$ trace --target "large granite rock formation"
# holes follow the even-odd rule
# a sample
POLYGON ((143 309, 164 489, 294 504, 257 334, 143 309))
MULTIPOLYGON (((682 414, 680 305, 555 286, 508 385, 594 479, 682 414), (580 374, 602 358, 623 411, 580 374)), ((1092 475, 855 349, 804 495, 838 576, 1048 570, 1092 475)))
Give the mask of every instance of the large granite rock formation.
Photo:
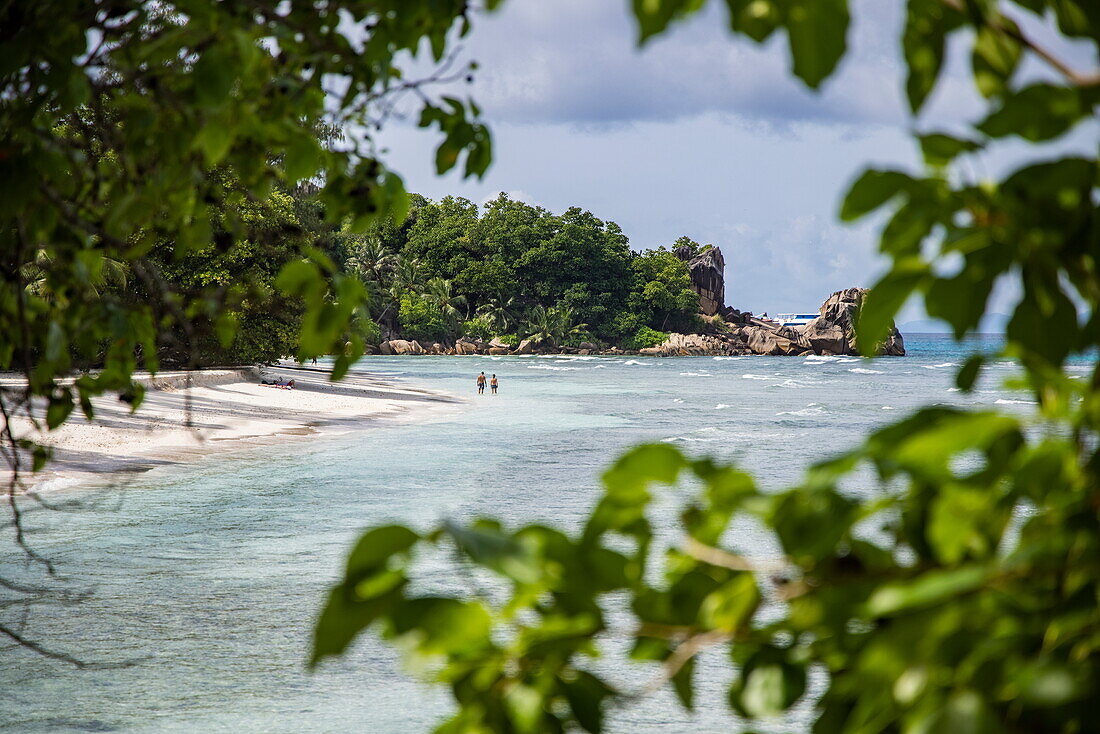
MULTIPOLYGON (((866 289, 852 288, 833 293, 822 306, 816 319, 804 327, 782 326, 734 311, 730 315, 736 318, 736 322, 727 320, 724 330, 706 334, 670 334, 663 344, 641 350, 642 354, 657 356, 722 355, 739 355, 750 354, 780 356, 816 355, 858 355, 855 342, 854 318, 866 293, 866 289)), ((903 356, 905 352, 902 335, 893 327, 877 354, 891 356, 903 356)))
POLYGON ((751 325, 743 327, 742 331, 746 337, 748 346, 754 354, 781 356, 795 356, 808 353, 813 351, 804 340, 798 330, 788 327, 780 327, 773 329, 760 326, 751 325))
POLYGON ((711 245, 697 255, 693 247, 685 245, 678 248, 674 251, 677 257, 687 263, 692 282, 692 287, 699 296, 700 312, 708 316, 712 316, 724 310, 724 259, 720 249, 716 246, 711 245))
MULTIPOLYGON (((856 347, 854 319, 867 292, 865 288, 851 288, 835 292, 829 296, 819 310, 819 316, 801 329, 802 336, 817 354, 842 354, 855 355, 859 353, 856 347)), ((877 350, 877 354, 885 356, 905 356, 903 337, 893 324, 887 336, 877 350)))

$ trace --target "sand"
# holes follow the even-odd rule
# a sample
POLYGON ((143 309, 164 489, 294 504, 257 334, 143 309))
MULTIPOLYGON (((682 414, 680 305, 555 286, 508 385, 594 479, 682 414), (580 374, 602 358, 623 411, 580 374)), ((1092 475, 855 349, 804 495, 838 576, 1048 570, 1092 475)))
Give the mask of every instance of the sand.
MULTIPOLYGON (((89 422, 77 409, 65 424, 53 431, 37 432, 26 418, 16 421, 17 434, 53 447, 54 458, 41 473, 21 475, 25 487, 41 490, 108 481, 126 473, 146 471, 157 466, 184 462, 216 452, 257 444, 299 440, 318 434, 356 430, 378 424, 381 419, 425 417, 429 412, 456 406, 462 402, 448 395, 417 389, 378 375, 349 376, 337 383, 329 382, 327 370, 286 365, 262 370, 227 370, 160 374, 155 378, 143 378, 148 388, 143 404, 132 414, 129 406, 111 395, 94 399, 95 419, 89 422), (261 379, 271 379, 295 380, 295 390, 286 390, 260 384, 261 379)), ((5 467, 4 486, 10 481, 10 472, 5 467)))

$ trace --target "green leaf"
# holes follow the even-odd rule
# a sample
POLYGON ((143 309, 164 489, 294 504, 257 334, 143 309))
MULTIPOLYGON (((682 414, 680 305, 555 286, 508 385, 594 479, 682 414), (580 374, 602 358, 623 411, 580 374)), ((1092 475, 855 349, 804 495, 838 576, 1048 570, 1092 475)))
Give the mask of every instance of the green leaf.
POLYGON ((365 575, 373 573, 386 564, 393 555, 407 552, 421 537, 404 526, 392 525, 373 528, 362 535, 347 558, 345 575, 347 579, 354 581, 365 575))
POLYGON ((870 290, 857 314, 856 323, 857 344, 861 353, 866 356, 873 356, 892 328, 894 317, 911 295, 925 283, 929 274, 929 266, 918 257, 910 257, 896 260, 891 270, 870 290))
POLYGON ((691 657, 685 662, 672 678, 673 688, 681 704, 688 710, 693 710, 694 695, 693 678, 695 666, 695 658, 691 657))
POLYGON ((230 346, 236 337, 239 323, 239 317, 236 313, 229 311, 224 311, 214 320, 215 332, 220 344, 227 349, 230 346))
POLYGON ((908 70, 906 90, 911 109, 914 114, 918 113, 935 85, 943 63, 945 39, 948 32, 959 23, 957 14, 937 0, 909 0, 905 27, 902 41, 904 56, 908 70))
POLYGON ((837 545, 848 534, 851 524, 855 519, 855 504, 832 489, 791 490, 778 497, 770 514, 769 519, 787 555, 806 565, 810 565, 835 553, 837 545))
POLYGON ((995 550, 999 535, 1001 512, 995 507, 999 496, 985 488, 971 488, 950 484, 942 486, 932 502, 927 534, 928 540, 942 563, 952 566, 968 556, 981 558, 995 550))
POLYGON ((491 643, 492 619, 482 603, 443 597, 422 597, 407 601, 392 617, 393 633, 399 637, 415 631, 412 641, 420 652, 427 655, 445 655, 449 657, 462 658, 485 650, 491 643))
MULTIPOLYGON (((1016 69, 1021 55, 1021 48, 1018 42, 1001 29, 994 30, 988 23, 979 28, 972 52, 972 67, 975 82, 982 96, 989 97, 1003 92, 1016 69)), ((995 19, 998 24, 1019 31, 1011 20, 1002 16, 995 19)))
POLYGON ((603 477, 605 486, 611 491, 618 489, 632 490, 644 487, 652 482, 672 484, 676 481, 680 471, 687 463, 682 453, 675 446, 665 443, 638 446, 624 454, 603 477))
POLYGON ((1030 141, 1038 142, 1055 138, 1066 132, 1090 112, 1090 106, 1083 103, 1082 92, 1076 89, 1041 83, 1029 86, 1006 98, 999 109, 995 111, 976 127, 990 137, 998 138, 1016 135, 1030 141))
POLYGON ((804 666, 791 663, 786 657, 786 651, 771 647, 766 647, 755 653, 744 664, 740 677, 731 688, 730 699, 731 705, 746 716, 755 718, 776 716, 790 708, 805 693, 806 673, 804 666))
POLYGON ((982 355, 972 355, 965 362, 956 375, 956 386, 964 392, 971 392, 985 362, 985 357, 982 355))
POLYGON ((367 598, 361 598, 348 585, 340 584, 331 590, 314 629, 312 649, 308 665, 312 669, 326 656, 342 654, 357 636, 377 620, 393 612, 404 596, 400 585, 383 594, 367 598))
POLYGON ((65 388, 50 396, 47 410, 46 419, 49 430, 53 430, 60 426, 67 419, 74 409, 74 403, 71 390, 65 388))
POLYGON ((963 594, 971 592, 981 587, 988 577, 988 570, 983 566, 972 565, 949 570, 935 570, 927 572, 908 582, 889 583, 882 586, 872 594, 867 603, 867 613, 873 617, 885 617, 942 603, 963 594))
POLYGON ((977 142, 940 133, 932 133, 918 136, 923 157, 927 165, 938 168, 948 165, 960 154, 982 150, 982 144, 977 142))
POLYGON ((877 209, 896 196, 909 188, 913 181, 911 177, 899 171, 883 171, 870 169, 865 171, 851 186, 843 202, 840 215, 843 221, 853 221, 877 209))
POLYGON ((444 526, 445 531, 453 538, 459 549, 467 555, 476 563, 491 569, 520 583, 529 584, 537 583, 542 576, 542 570, 530 544, 519 542, 496 528, 483 523, 467 529, 447 521, 444 526))
POLYGON ((234 140, 234 127, 225 120, 215 118, 207 122, 202 128, 196 137, 195 142, 196 148, 202 152, 207 165, 212 167, 220 163, 228 152, 234 140))
POLYGON ((564 686, 566 698, 577 722, 584 730, 593 734, 601 734, 602 730, 604 702, 615 693, 601 680, 593 675, 584 671, 577 671, 574 677, 565 681, 564 686))
POLYGON ((286 147, 284 162, 284 171, 288 182, 295 182, 312 177, 321 166, 323 152, 314 137, 309 134, 301 134, 293 137, 286 147))
POLYGON ((763 42, 781 25, 782 17, 776 4, 773 0, 726 0, 729 16, 729 22, 731 30, 737 33, 742 33, 758 43, 763 42))
POLYGON ((519 734, 537 734, 540 730, 540 726, 543 716, 543 697, 537 689, 523 684, 514 684, 509 687, 504 695, 504 702, 515 731, 519 734))
POLYGON ((733 632, 747 626, 760 603, 761 597, 754 577, 751 573, 741 572, 712 592, 703 600, 699 611, 701 623, 710 628, 728 630, 733 632))
POLYGON ((1060 365, 1073 350, 1078 341, 1077 311, 1072 302, 1056 283, 1044 282, 1044 278, 1024 276, 1025 286, 1024 297, 1016 308, 1006 328, 1006 336, 1012 342, 1021 346, 1027 351, 1051 364, 1060 365), (1051 324, 1057 324, 1059 328, 1051 328, 1051 324))
POLYGON ((664 31, 672 21, 686 16, 698 10, 703 4, 703 0, 632 0, 632 9, 639 28, 638 44, 642 45, 651 37, 664 31))
POLYGON ((304 296, 311 293, 315 294, 325 289, 325 282, 318 267, 313 263, 299 260, 291 262, 283 267, 275 282, 276 286, 289 295, 295 295, 304 296))
POLYGON ((200 59, 195 64, 192 73, 197 103, 201 106, 210 109, 219 108, 226 104, 236 77, 235 61, 230 55, 226 47, 221 44, 216 44, 204 52, 200 59))
POLYGON ((848 0, 789 0, 786 10, 786 22, 794 74, 800 78, 811 88, 816 89, 834 70, 846 50, 846 35, 849 23, 848 0))

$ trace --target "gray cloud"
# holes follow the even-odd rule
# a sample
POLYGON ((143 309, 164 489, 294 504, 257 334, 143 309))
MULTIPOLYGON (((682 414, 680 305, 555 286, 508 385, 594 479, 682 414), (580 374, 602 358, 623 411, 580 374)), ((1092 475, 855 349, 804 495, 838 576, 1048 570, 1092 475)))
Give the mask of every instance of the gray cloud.
POLYGON ((790 76, 785 38, 777 36, 759 47, 743 39, 732 43, 719 2, 640 50, 636 46, 636 30, 624 3, 569 0, 541 3, 513 0, 499 14, 480 19, 466 45, 467 55, 483 64, 472 91, 489 118, 503 122, 604 125, 640 121, 665 121, 717 112, 779 124, 807 120, 846 122, 899 123, 904 117, 895 50, 899 19, 896 6, 859 0, 850 39, 852 49, 839 74, 815 94, 790 76))

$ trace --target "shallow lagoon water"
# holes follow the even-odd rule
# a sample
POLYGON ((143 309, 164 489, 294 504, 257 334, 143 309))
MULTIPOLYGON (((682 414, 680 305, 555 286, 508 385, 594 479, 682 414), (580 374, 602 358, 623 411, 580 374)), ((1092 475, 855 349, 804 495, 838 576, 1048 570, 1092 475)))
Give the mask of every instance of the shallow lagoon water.
MULTIPOLYGON (((93 587, 91 598, 74 606, 35 608, 30 633, 58 648, 94 662, 134 662, 122 668, 79 670, 10 647, 0 651, 0 731, 429 731, 447 709, 447 696, 403 672, 396 652, 366 637, 348 655, 309 674, 304 668, 312 621, 358 530, 388 520, 427 526, 443 518, 492 514, 512 524, 544 521, 576 527, 598 496, 598 474, 622 449, 643 441, 673 441, 689 453, 736 461, 770 489, 796 482, 807 465, 856 444, 867 432, 927 403, 996 405, 1010 411, 1029 411, 1029 397, 999 387, 1015 369, 1010 363, 993 364, 974 394, 952 390, 954 373, 967 351, 990 344, 956 345, 940 336, 908 338, 909 357, 902 359, 810 358, 471 357, 367 358, 356 369, 470 397, 469 404, 416 421, 391 421, 374 429, 224 452, 187 466, 159 468, 108 489, 57 492, 56 498, 85 500, 77 512, 33 512, 31 541, 81 588, 93 587), (481 370, 500 376, 500 395, 474 395, 474 376, 481 370)), ((696 714, 684 713, 666 693, 613 715, 612 731, 736 731, 723 704, 729 669, 712 656, 718 674, 701 681, 696 714)), ((457 590, 467 581, 442 564, 429 564, 422 584, 457 590)), ((623 664, 614 674, 643 687, 652 671, 623 664)), ((762 729, 783 731, 804 729, 804 712, 762 729)), ((0 567, 8 574, 22 567, 18 556, 6 549, 0 567)))

